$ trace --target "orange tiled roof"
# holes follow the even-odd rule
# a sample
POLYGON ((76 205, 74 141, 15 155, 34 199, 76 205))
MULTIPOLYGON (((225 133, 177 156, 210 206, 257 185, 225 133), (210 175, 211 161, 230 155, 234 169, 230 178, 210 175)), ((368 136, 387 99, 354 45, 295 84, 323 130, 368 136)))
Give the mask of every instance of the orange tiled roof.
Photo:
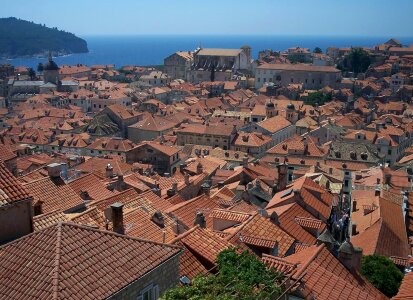
POLYGON ((60 298, 71 299, 105 299, 141 277, 167 260, 179 254, 181 250, 177 247, 133 238, 69 223, 59 223, 54 226, 31 234, 7 244, 0 248, 0 266, 2 273, 0 280, 0 294, 10 299, 27 299, 31 298, 44 299, 60 298))
POLYGON ((27 183, 22 185, 33 195, 35 202, 42 202, 42 212, 47 213, 58 210, 65 211, 73 209, 77 209, 81 207, 84 203, 82 199, 70 186, 65 184, 59 185, 55 184, 48 176, 44 178, 27 183))
POLYGON ((276 244, 278 244, 278 253, 280 257, 284 256, 293 245, 296 240, 277 225, 272 222, 268 219, 258 214, 255 214, 239 226, 232 228, 229 230, 231 234, 227 239, 234 244, 244 243, 259 246, 268 246, 268 248, 273 249, 276 244))
POLYGON ((192 279, 196 276, 201 274, 203 275, 207 275, 208 271, 196 257, 182 242, 177 242, 176 245, 184 249, 183 253, 180 257, 180 276, 186 276, 190 279, 192 279))
POLYGON ((319 220, 314 220, 312 215, 298 204, 296 203, 291 203, 268 210, 268 214, 277 213, 278 217, 279 226, 298 241, 302 243, 310 245, 315 244, 317 237, 306 230, 302 225, 307 225, 296 221, 298 219, 310 219, 315 221, 318 225, 320 224, 319 232, 322 232, 325 227, 325 224, 319 220))
POLYGON ((26 188, 19 182, 17 178, 13 176, 11 172, 5 167, 4 163, 0 159, 0 206, 6 205, 15 202, 31 198, 31 196, 26 188))
POLYGON ((33 219, 34 230, 36 231, 44 229, 54 225, 57 223, 70 221, 70 219, 68 215, 61 211, 57 210, 58 211, 54 211, 36 216, 33 219))
POLYGON ((326 249, 324 245, 312 246, 302 250, 283 259, 291 264, 297 264, 297 268, 293 275, 293 279, 301 278, 302 286, 299 288, 306 298, 311 297, 324 300, 331 299, 388 299, 382 294, 360 274, 354 275, 349 271, 326 249))
POLYGON ((167 243, 174 239, 175 235, 171 228, 167 227, 162 228, 155 224, 151 219, 151 215, 141 207, 133 210, 124 214, 124 220, 125 234, 129 236, 143 239, 161 243, 167 243))
POLYGON ((409 300, 413 299, 413 272, 410 272, 405 275, 402 282, 398 292, 397 295, 392 298, 392 300, 409 300))
POLYGON ((208 269, 214 266, 218 255, 221 251, 234 246, 234 245, 227 241, 208 229, 203 229, 198 226, 196 226, 190 230, 179 236, 173 241, 171 243, 176 243, 180 242, 184 244, 186 248, 190 250, 194 254, 199 257, 205 260, 204 266, 207 265, 208 269))
POLYGON ((88 196, 93 200, 100 200, 111 196, 116 193, 109 191, 104 184, 100 180, 96 175, 92 174, 87 174, 80 177, 68 183, 68 184, 78 195, 82 195, 82 193, 87 192, 88 196))

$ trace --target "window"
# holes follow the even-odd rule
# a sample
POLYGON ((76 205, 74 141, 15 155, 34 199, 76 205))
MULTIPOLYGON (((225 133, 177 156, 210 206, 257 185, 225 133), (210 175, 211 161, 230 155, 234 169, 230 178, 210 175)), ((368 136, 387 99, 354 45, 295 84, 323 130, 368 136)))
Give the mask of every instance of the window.
POLYGON ((294 81, 293 77, 292 79, 291 77, 291 83, 295 82, 294 81))
POLYGON ((392 149, 388 149, 388 155, 391 155, 392 153, 392 149))
POLYGON ((144 289, 143 288, 142 292, 138 295, 137 300, 155 300, 159 298, 159 287, 160 286, 151 284, 144 289))

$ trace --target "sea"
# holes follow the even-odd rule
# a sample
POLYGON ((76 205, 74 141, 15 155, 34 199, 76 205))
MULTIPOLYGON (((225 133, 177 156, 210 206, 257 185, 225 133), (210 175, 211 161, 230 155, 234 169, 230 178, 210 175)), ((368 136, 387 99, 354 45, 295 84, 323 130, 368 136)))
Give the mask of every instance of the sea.
MULTIPOLYGON (((208 48, 239 48, 247 44, 252 48, 253 58, 257 57, 259 51, 266 49, 278 50, 282 51, 296 46, 313 49, 319 46, 324 52, 327 47, 333 46, 338 47, 354 47, 358 46, 371 47, 385 42, 392 37, 386 36, 365 37, 357 36, 300 36, 240 35, 158 35, 141 35, 137 36, 82 36, 88 42, 89 53, 73 54, 54 58, 58 65, 68 65, 83 64, 88 66, 114 64, 116 68, 126 65, 151 66, 163 64, 164 58, 177 51, 192 51, 199 47, 208 48)), ((39 62, 45 63, 47 59, 40 57, 28 58, 0 59, 0 64, 9 63, 15 66, 27 66, 36 69, 39 62)), ((413 37, 398 37, 403 45, 413 45, 413 37)))

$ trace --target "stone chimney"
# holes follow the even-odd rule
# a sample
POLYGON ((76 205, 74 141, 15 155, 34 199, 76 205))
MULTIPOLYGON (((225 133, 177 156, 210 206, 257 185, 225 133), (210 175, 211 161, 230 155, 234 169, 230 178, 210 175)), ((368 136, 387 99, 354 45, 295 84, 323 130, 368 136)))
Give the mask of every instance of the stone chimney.
POLYGON ((286 188, 288 181, 288 168, 287 164, 279 164, 277 165, 278 177, 278 191, 282 191, 282 190, 286 189, 286 188))
POLYGON ((245 154, 242 160, 242 163, 243 167, 247 167, 248 165, 248 156, 249 155, 245 154))
POLYGON ((195 216, 194 226, 198 225, 202 228, 206 228, 206 219, 203 213, 201 212, 197 212, 195 216))
POLYGON ((270 216, 270 220, 275 224, 278 225, 280 224, 279 219, 279 218, 278 214, 274 211, 270 216))
POLYGON ((198 175, 203 173, 203 166, 200 161, 197 166, 197 173, 198 175))
POLYGON ((376 187, 375 190, 375 196, 380 196, 381 194, 381 189, 378 187, 376 187))
POLYGON ((352 212, 356 212, 357 210, 357 200, 353 200, 352 205, 352 212))
POLYGON ((125 184, 123 174, 118 174, 117 177, 117 185, 119 190, 123 190, 125 188, 125 184))
POLYGON ((162 228, 164 228, 165 227, 164 218, 161 212, 160 211, 156 211, 151 218, 152 221, 157 225, 162 228))
POLYGON ((113 231, 120 234, 124 234, 123 214, 123 204, 119 202, 117 202, 111 205, 112 216, 112 219, 113 231))
POLYGON ((172 184, 172 188, 175 192, 175 194, 178 190, 178 184, 179 183, 175 182, 172 184))
POLYGON ((112 168, 111 164, 108 164, 105 169, 105 176, 108 178, 112 178, 113 176, 113 166, 112 168))
POLYGON ((391 174, 387 173, 386 174, 385 172, 384 177, 385 184, 388 184, 388 186, 391 182, 391 176, 392 178, 391 174))
POLYGON ((184 176, 185 184, 188 185, 190 184, 190 176, 187 172, 184 176))
POLYGON ((210 196, 210 191, 211 187, 209 183, 208 182, 204 182, 201 186, 202 192, 206 194, 204 195, 210 196))
POLYGON ((329 250, 333 249, 333 247, 335 243, 335 241, 333 237, 328 229, 325 229, 323 233, 318 236, 316 243, 317 245, 324 244, 329 250))
POLYGON ((354 247, 350 241, 346 240, 340 247, 338 250, 338 258, 346 267, 348 269, 351 271, 358 271, 360 270, 362 255, 362 249, 357 247, 354 247))
POLYGON ((67 170, 67 166, 66 163, 54 163, 47 165, 47 167, 48 175, 52 178, 59 178, 61 175, 62 171, 64 171, 65 167, 67 170))

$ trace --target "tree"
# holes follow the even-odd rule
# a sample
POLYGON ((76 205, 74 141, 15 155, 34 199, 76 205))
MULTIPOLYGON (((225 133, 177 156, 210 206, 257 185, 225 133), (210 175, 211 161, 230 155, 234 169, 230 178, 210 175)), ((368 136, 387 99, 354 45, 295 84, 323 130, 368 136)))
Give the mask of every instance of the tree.
POLYGON ((389 297, 396 295, 400 286, 401 282, 403 278, 403 274, 395 265, 390 259, 384 256, 374 255, 369 255, 362 258, 361 272, 368 280, 371 283, 384 294, 389 297))
POLYGON ((315 50, 314 48, 313 53, 322 53, 322 49, 319 47, 315 47, 315 50))
POLYGON ((28 70, 28 74, 31 80, 33 80, 36 76, 36 74, 34 70, 32 69, 34 68, 29 68, 28 70))
POLYGON ((332 98, 331 93, 324 93, 320 91, 316 91, 318 92, 309 93, 305 100, 304 101, 305 104, 315 106, 316 104, 321 105, 325 104, 327 102, 331 101, 332 98))
POLYGON ((217 300, 238 299, 242 300, 251 299, 276 299, 281 293, 281 289, 280 284, 283 277, 280 273, 266 268, 265 264, 259 260, 249 252, 245 251, 238 255, 236 248, 223 250, 218 256, 217 262, 219 271, 217 275, 199 276, 195 277, 190 285, 171 289, 166 292, 162 299, 167 300, 202 299, 219 299, 217 300))
POLYGON ((345 57, 345 61, 344 65, 348 67, 352 72, 357 74, 366 72, 366 71, 370 65, 371 62, 369 54, 363 49, 361 48, 352 48, 350 52, 346 58, 345 57))

